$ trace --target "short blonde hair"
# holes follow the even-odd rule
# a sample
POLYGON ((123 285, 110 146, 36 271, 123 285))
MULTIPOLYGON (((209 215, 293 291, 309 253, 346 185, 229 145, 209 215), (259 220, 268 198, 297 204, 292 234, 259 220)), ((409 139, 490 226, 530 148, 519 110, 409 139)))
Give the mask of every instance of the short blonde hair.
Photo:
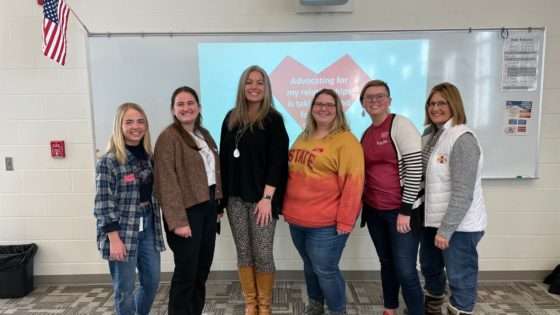
POLYGON ((335 91, 331 89, 320 89, 314 96, 310 105, 306 120, 305 130, 302 133, 305 138, 309 138, 317 129, 317 124, 312 114, 313 107, 316 100, 320 95, 325 94, 331 96, 335 100, 336 110, 336 116, 334 121, 329 132, 331 134, 342 131, 349 131, 350 129, 345 116, 341 99, 335 91))
POLYGON ((430 119, 428 111, 429 104, 433 95, 436 93, 439 93, 441 97, 445 99, 450 109, 452 117, 452 125, 466 124, 467 120, 465 112, 461 95, 457 87, 449 82, 443 82, 433 87, 426 101, 425 106, 425 125, 432 125, 435 129, 437 127, 430 119))
POLYGON ((113 131, 107 146, 107 153, 114 153, 119 164, 123 165, 127 163, 127 155, 124 134, 122 128, 124 117, 126 113, 129 109, 133 109, 141 113, 145 120, 146 124, 146 130, 142 142, 144 148, 148 156, 152 157, 152 152, 149 129, 149 125, 147 116, 141 106, 137 104, 128 102, 119 106, 116 113, 113 124, 113 131))

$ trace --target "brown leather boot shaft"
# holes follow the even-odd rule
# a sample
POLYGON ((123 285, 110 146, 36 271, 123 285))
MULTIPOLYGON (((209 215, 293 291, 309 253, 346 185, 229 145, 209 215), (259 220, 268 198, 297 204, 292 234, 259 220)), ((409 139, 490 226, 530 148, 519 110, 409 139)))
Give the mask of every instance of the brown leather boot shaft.
POLYGON ((255 271, 253 266, 244 266, 238 268, 241 287, 245 301, 245 315, 257 315, 257 292, 255 271))
POLYGON ((272 296, 274 281, 274 272, 257 272, 256 277, 258 297, 258 315, 271 315, 272 296))

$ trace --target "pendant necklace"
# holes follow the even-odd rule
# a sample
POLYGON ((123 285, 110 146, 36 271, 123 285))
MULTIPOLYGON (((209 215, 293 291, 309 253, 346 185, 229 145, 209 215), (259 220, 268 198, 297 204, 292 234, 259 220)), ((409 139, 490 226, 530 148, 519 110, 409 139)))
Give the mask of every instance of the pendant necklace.
POLYGON ((234 142, 235 140, 235 148, 233 152, 233 156, 234 158, 238 158, 240 157, 239 144, 240 141, 243 136, 248 128, 247 127, 243 127, 236 132, 234 142))

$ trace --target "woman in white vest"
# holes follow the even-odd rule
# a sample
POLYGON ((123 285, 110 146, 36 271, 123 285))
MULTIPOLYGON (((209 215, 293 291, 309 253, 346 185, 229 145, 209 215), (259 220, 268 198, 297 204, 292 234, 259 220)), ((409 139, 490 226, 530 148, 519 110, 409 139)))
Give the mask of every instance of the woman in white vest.
POLYGON ((472 314, 476 303, 478 276, 478 260, 477 245, 484 233, 487 222, 487 218, 481 184, 482 152, 478 140, 473 131, 466 126, 466 118, 461 95, 457 88, 449 83, 442 83, 433 87, 425 105, 427 127, 422 138, 423 150, 423 163, 425 174, 425 228, 420 251, 421 270, 425 278, 425 314, 442 314, 442 307, 445 297, 446 282, 448 281, 451 293, 448 306, 448 314, 472 314))

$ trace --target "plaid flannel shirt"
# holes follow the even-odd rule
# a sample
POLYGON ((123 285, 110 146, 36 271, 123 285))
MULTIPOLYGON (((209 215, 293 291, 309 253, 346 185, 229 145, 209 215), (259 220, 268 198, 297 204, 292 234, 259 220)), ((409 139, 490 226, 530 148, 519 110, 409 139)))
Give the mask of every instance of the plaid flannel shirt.
MULTIPOLYGON (((97 220, 97 245, 104 259, 109 259, 109 240, 107 234, 103 229, 106 225, 118 223, 119 228, 119 235, 125 246, 129 257, 135 257, 137 253, 139 226, 143 215, 143 208, 139 207, 140 201, 139 182, 135 174, 139 174, 140 161, 127 150, 127 162, 124 166, 119 164, 114 153, 107 153, 99 160, 96 166, 96 191, 94 213, 97 220)), ((161 214, 159 205, 156 199, 152 195, 152 206, 154 213, 155 249, 162 252, 165 248, 161 224, 161 214)), ((152 171, 152 163, 149 163, 150 171, 152 171)))

